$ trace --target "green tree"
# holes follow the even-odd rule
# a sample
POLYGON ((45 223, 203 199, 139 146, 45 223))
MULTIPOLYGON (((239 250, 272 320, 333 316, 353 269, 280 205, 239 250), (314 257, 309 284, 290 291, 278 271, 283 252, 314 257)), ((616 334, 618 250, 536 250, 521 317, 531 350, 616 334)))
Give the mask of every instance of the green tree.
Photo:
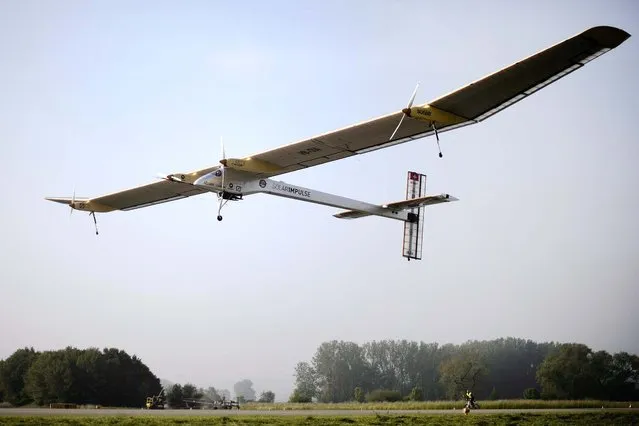
POLYGON ((274 392, 270 391, 266 391, 262 392, 258 400, 258 402, 263 403, 273 403, 275 400, 275 396, 274 392))
POLYGON ((73 383, 72 371, 63 351, 46 351, 40 354, 28 371, 25 382, 25 389, 37 404, 42 405, 57 402, 73 402, 70 397, 70 393, 73 383))
POLYGON ((410 401, 422 401, 423 399, 423 392, 421 388, 419 387, 414 387, 411 391, 409 397, 410 401))
POLYGON ((4 400, 14 405, 25 405, 33 400, 25 389, 25 383, 27 372, 39 355, 32 347, 26 348, 17 350, 10 356, 0 364, 0 391, 4 400))
POLYGON ((446 345, 441 347, 436 343, 428 343, 420 342, 416 358, 415 368, 417 373, 418 385, 424 391, 424 399, 429 400, 443 399, 444 393, 443 387, 440 382, 440 375, 439 366, 442 358, 455 347, 452 345, 446 345))
POLYGON ((391 402, 398 401, 402 400, 400 391, 392 390, 385 390, 379 389, 371 392, 366 395, 366 401, 371 402, 385 402, 383 401, 391 402))
POLYGON ((3 371, 5 361, 4 360, 0 360, 0 402, 6 401, 4 399, 4 389, 2 381, 2 369, 3 371))
POLYGON ((352 400, 352 390, 357 386, 365 387, 369 369, 364 350, 353 342, 335 341, 322 343, 313 357, 313 367, 318 388, 318 398, 325 402, 340 402, 352 400))
POLYGON ((474 390, 487 373, 487 369, 480 353, 474 350, 464 350, 440 363, 441 376, 440 380, 445 387, 449 398, 456 399, 460 398, 466 389, 474 390))
POLYGON ((158 394, 161 388, 159 379, 152 374, 137 356, 130 357, 126 352, 115 349, 106 349, 102 352, 94 348, 84 350, 68 347, 63 350, 47 351, 40 354, 28 370, 25 380, 25 390, 35 402, 42 405, 54 402, 86 403, 127 407, 140 407, 147 396, 158 394))
POLYGON ((572 375, 570 385, 579 392, 570 394, 579 397, 625 400, 639 399, 638 388, 638 356, 622 353, 612 356, 604 351, 594 352, 588 350, 580 355, 577 349, 573 349, 573 358, 582 358, 575 369, 568 363, 549 368, 565 345, 553 342, 538 343, 533 341, 509 337, 487 341, 469 341, 460 345, 386 340, 369 342, 360 346, 350 342, 336 341, 325 342, 320 345, 310 363, 303 362, 296 365, 296 395, 309 394, 322 401, 333 402, 353 399, 353 391, 357 386, 365 395, 376 389, 397 389, 404 399, 410 399, 411 388, 420 387, 425 400, 434 400, 449 397, 460 398, 466 389, 472 389, 477 398, 520 398, 525 390, 531 388, 543 389, 545 398, 555 395, 554 386, 561 386, 561 375, 572 375), (560 375, 552 379, 553 371, 560 375), (499 389, 499 396, 492 390, 499 389))
POLYGON ((182 385, 176 383, 167 390, 166 394, 166 398, 168 405, 172 408, 181 408, 185 406, 183 399, 184 399, 183 390, 182 385))
POLYGON ((613 355, 610 363, 608 366, 607 376, 605 382, 605 386, 607 390, 608 399, 620 401, 625 400, 635 400, 639 399, 639 356, 630 354, 622 351, 613 355))
POLYGON ((499 398, 499 396, 497 392, 495 387, 494 386, 490 394, 489 395, 488 399, 491 400, 498 400, 499 398))
POLYGON ((590 361, 593 355, 591 350, 586 345, 580 344, 562 344, 559 349, 548 355, 539 368, 537 372, 537 377, 542 389, 542 393, 546 398, 575 399, 581 399, 590 396, 595 388, 595 379, 593 375, 590 361))
POLYGON ((159 378, 155 376, 143 362, 135 355, 131 356, 124 351, 113 348, 109 348, 102 351, 102 358, 100 362, 103 369, 102 374, 107 378, 106 385, 101 398, 103 405, 127 407, 138 407, 143 404, 147 396, 158 394, 162 388, 159 378))
POLYGON ((198 399, 202 398, 203 394, 204 393, 200 392, 196 386, 190 383, 186 383, 182 388, 182 395, 183 399, 198 399))
POLYGON ((365 396, 365 395, 361 387, 356 387, 354 390, 354 398, 356 402, 360 402, 360 403, 364 402, 365 396))
POLYGON ((297 400, 292 402, 310 402, 318 394, 317 379, 317 374, 312 366, 306 362, 299 362, 295 368, 295 384, 294 391, 291 397, 297 400))
POLYGON ((296 388, 293 391, 289 398, 289 402, 294 403, 308 403, 312 402, 312 398, 307 394, 304 394, 301 390, 296 388))
POLYGON ((78 353, 75 359, 75 379, 77 388, 78 398, 84 403, 88 403, 97 405, 105 402, 103 399, 108 388, 108 378, 104 373, 103 355, 98 348, 89 348, 78 353))
POLYGON ((535 388, 528 388, 524 391, 523 395, 524 399, 533 400, 541 399, 540 398, 540 391, 535 388))

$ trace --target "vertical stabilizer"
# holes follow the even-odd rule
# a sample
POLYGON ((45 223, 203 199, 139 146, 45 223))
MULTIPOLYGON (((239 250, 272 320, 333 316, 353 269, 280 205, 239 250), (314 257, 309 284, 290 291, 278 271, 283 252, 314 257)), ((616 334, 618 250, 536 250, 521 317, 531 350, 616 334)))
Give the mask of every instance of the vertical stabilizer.
MULTIPOLYGON (((424 206, 414 207, 409 209, 409 221, 404 222, 403 258, 405 256, 409 262, 412 259, 421 260, 423 235, 423 224, 424 206)), ((426 192, 426 175, 415 172, 409 171, 407 177, 406 198, 407 200, 424 197, 426 192)))

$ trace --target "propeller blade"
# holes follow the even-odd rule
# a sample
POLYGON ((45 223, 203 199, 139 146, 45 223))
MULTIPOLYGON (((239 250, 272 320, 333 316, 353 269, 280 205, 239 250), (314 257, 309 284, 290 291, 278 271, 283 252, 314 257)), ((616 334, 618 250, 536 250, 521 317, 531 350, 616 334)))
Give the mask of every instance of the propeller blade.
POLYGON ((160 173, 156 173, 155 176, 155 178, 163 180, 174 181, 181 181, 180 177, 176 176, 173 174, 160 173))
POLYGON ((417 84, 412 95, 408 105, 407 108, 411 108, 413 103, 416 96, 417 91, 419 86, 419 83, 417 83, 417 84))
POLYGON ((74 189, 71 203, 69 207, 70 207, 70 215, 69 217, 71 218, 74 208, 73 206, 75 205, 75 196, 76 192, 74 187, 74 189))
POLYGON ((398 124, 393 133, 389 139, 390 140, 392 140, 396 133, 399 129, 401 125, 404 118, 405 118, 405 114, 403 114, 398 124))
POLYGON ((407 107, 402 110, 403 115, 402 116, 397 126, 389 139, 391 141, 399 129, 404 119, 408 113, 406 112, 409 111, 412 106, 416 96, 419 86, 419 82, 418 82, 412 94, 408 104, 407 107))
POLYGON ((222 189, 222 193, 225 189, 225 164, 224 160, 226 160, 225 150, 222 136, 220 136, 221 149, 222 153, 222 158, 220 168, 222 172, 222 181, 221 185, 222 189))

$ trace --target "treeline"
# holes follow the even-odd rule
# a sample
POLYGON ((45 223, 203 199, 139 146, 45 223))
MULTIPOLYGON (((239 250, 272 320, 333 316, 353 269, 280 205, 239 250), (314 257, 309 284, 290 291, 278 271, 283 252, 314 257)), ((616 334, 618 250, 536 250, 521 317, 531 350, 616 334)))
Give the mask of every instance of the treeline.
POLYGON ((336 402, 374 400, 430 400, 461 399, 466 389, 471 389, 479 399, 517 399, 522 398, 628 400, 639 400, 639 357, 625 352, 610 354, 605 351, 594 352, 584 344, 537 343, 530 340, 511 338, 503 338, 489 341, 470 341, 460 345, 388 340, 371 342, 361 345, 343 341, 324 342, 320 345, 311 361, 298 363, 295 370, 295 388, 290 398, 290 402, 336 402))
POLYGON ((35 404, 44 405, 57 402, 126 407, 141 407, 147 396, 158 394, 161 389, 160 381, 138 357, 129 355, 124 351, 113 348, 103 349, 91 348, 82 350, 68 347, 62 350, 37 352, 32 348, 19 349, 6 359, 0 361, 0 401, 5 401, 15 405, 35 404))

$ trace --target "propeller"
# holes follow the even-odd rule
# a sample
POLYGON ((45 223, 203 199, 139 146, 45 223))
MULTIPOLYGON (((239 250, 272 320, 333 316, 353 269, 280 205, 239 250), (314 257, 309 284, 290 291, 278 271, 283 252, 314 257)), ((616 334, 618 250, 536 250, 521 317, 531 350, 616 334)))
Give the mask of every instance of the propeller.
POLYGON ((403 121, 406 116, 410 116, 411 107, 412 107, 419 86, 419 82, 417 84, 406 108, 402 109, 402 116, 398 124, 393 133, 389 139, 390 140, 392 140, 396 133, 399 129, 403 121))
POLYGON ((172 180, 172 174, 160 173, 156 173, 155 176, 157 179, 168 180, 172 180))
POLYGON ((73 211, 75 208, 75 194, 76 192, 74 187, 74 189, 72 199, 72 200, 69 206, 70 206, 70 218, 72 215, 73 211))
POLYGON ((224 164, 226 159, 225 150, 222 136, 220 136, 221 150, 222 159, 220 161, 221 165, 220 166, 222 173, 222 193, 225 189, 225 172, 224 167, 225 169, 225 164, 224 164))

